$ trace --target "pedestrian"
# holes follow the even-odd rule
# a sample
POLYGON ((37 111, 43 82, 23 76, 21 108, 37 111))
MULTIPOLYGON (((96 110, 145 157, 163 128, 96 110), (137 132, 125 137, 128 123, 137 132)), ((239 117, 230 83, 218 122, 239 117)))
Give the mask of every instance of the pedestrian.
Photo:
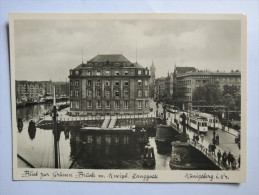
POLYGON ((212 153, 215 155, 216 144, 215 146, 213 143, 212 148, 212 153))
POLYGON ((219 135, 217 133, 216 138, 216 142, 218 146, 219 144, 219 135))
POLYGON ((204 134, 201 134, 201 142, 203 143, 204 138, 204 134))
POLYGON ((226 166, 227 156, 227 154, 225 150, 222 156, 222 160, 223 166, 226 166))
POLYGON ((193 142, 197 141, 196 140, 196 136, 197 135, 193 134, 193 142))
POLYGON ((229 152, 227 158, 228 164, 231 168, 232 160, 232 155, 230 151, 229 152))
POLYGON ((235 170, 236 168, 236 160, 234 156, 232 154, 231 164, 233 165, 231 166, 232 170, 235 170))
POLYGON ((217 153, 218 160, 218 164, 220 164, 221 155, 221 151, 219 149, 217 153))
POLYGON ((213 145, 209 144, 208 147, 208 151, 211 152, 211 146, 213 145))
POLYGON ((196 138, 197 144, 199 141, 199 135, 197 133, 196 138))

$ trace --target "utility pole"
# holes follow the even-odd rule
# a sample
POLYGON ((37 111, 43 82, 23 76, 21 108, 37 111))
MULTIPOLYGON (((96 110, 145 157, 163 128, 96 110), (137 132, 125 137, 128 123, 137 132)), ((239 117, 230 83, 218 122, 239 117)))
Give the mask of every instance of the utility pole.
POLYGON ((56 100, 55 91, 55 87, 54 85, 53 98, 53 126, 54 142, 54 147, 55 163, 55 168, 59 168, 59 164, 58 151, 58 135, 57 120, 57 115, 56 100))

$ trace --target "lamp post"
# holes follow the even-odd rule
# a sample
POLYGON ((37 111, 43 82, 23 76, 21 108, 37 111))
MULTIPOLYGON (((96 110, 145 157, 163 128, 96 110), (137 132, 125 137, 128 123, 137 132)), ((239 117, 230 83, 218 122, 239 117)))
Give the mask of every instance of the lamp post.
POLYGON ((216 140, 215 133, 216 135, 215 128, 215 103, 214 106, 214 111, 213 109, 214 117, 214 122, 213 120, 214 124, 213 137, 213 144, 215 144, 216 140))

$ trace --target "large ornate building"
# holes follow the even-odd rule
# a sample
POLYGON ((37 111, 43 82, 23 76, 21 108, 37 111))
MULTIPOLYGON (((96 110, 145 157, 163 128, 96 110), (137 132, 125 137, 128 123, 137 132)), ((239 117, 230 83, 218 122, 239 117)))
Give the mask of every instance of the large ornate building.
POLYGON ((97 55, 86 63, 82 63, 74 69, 70 71, 70 113, 73 115, 103 115, 126 114, 144 114, 149 113, 149 81, 150 77, 148 68, 144 68, 138 63, 132 63, 127 58, 120 54, 115 54, 111 55, 97 55))

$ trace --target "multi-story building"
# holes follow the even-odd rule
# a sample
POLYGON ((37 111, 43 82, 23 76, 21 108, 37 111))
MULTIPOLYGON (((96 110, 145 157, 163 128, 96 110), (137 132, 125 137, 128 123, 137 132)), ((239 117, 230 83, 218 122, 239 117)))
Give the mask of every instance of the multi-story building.
POLYGON ((166 96, 166 83, 165 85, 166 81, 166 77, 161 77, 156 79, 155 80, 155 98, 158 98, 166 96))
POLYGON ((173 88, 174 87, 173 83, 174 85, 173 81, 174 83, 173 75, 172 73, 168 73, 168 75, 165 79, 165 86, 166 96, 168 97, 172 97, 173 95, 173 88))
POLYGON ((55 91, 56 97, 60 98, 63 97, 69 97, 69 83, 60 81, 58 82, 53 82, 53 85, 55 85, 55 91))
POLYGON ((17 102, 25 102, 29 101, 30 102, 39 101, 41 97, 48 95, 52 96, 53 94, 53 85, 52 81, 31 81, 23 80, 21 81, 16 81, 16 96, 17 102))
POLYGON ((143 114, 149 113, 149 81, 150 77, 148 68, 144 68, 138 63, 132 63, 127 58, 120 54, 115 54, 111 55, 97 55, 86 63, 82 63, 74 69, 70 71, 70 111, 72 115, 91 115, 136 114, 143 114))
POLYGON ((197 71, 195 72, 188 72, 184 74, 177 74, 176 78, 177 86, 177 99, 181 101, 186 101, 191 102, 192 100, 193 94, 196 88, 200 86, 203 86, 209 83, 213 83, 217 82, 222 90, 224 85, 235 85, 240 87, 241 85, 241 73, 238 71, 225 73, 227 72, 213 72, 201 71, 197 71))

